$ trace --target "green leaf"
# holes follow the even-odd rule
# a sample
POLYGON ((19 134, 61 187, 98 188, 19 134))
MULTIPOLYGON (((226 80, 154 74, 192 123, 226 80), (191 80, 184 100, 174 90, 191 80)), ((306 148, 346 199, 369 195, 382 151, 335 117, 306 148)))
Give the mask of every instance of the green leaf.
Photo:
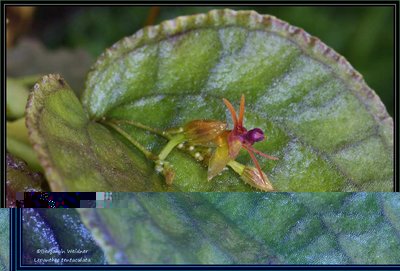
POLYGON ((123 203, 126 208, 104 209, 79 209, 83 222, 93 233, 94 238, 103 249, 110 263, 155 264, 341 264, 400 264, 400 194, 396 193, 216 193, 120 193, 112 197, 114 202, 123 203))
POLYGON ((14 121, 7 121, 6 125, 7 143, 7 151, 14 155, 16 157, 20 158, 26 162, 31 169, 37 171, 44 172, 31 145, 28 138, 28 131, 25 124, 25 118, 21 118, 14 121))
POLYGON ((48 191, 49 189, 46 181, 41 173, 31 171, 27 166, 25 162, 7 153, 6 158, 7 166, 7 170, 6 191, 7 189, 6 206, 8 208, 12 208, 16 207, 16 192, 37 192, 48 191))
MULTIPOLYGON (((151 173, 154 163, 139 153, 137 148, 113 129, 107 130, 102 126, 104 122, 116 120, 134 121, 160 130, 181 126, 193 119, 215 119, 223 121, 228 116, 221 97, 228 98, 237 106, 241 93, 245 94, 247 102, 245 120, 246 128, 259 127, 266 132, 268 139, 254 147, 280 159, 276 161, 259 160, 275 189, 279 191, 391 191, 393 179, 393 122, 380 100, 345 59, 317 39, 303 31, 273 17, 252 12, 236 12, 229 10, 214 10, 209 13, 178 18, 153 27, 148 27, 120 41, 102 55, 89 73, 82 99, 84 110, 72 94, 67 95, 72 102, 68 107, 75 112, 74 117, 64 108, 44 116, 51 119, 66 119, 66 124, 81 123, 74 129, 66 133, 57 124, 57 132, 50 128, 36 107, 35 97, 47 96, 36 100, 49 107, 59 94, 52 88, 59 88, 51 76, 37 86, 30 100, 28 122, 36 124, 30 126, 32 142, 37 145, 43 160, 51 164, 51 174, 46 171, 49 181, 59 183, 54 188, 76 189, 77 164, 84 173, 93 169, 97 159, 90 151, 81 151, 93 147, 84 135, 88 125, 96 127, 96 138, 102 142, 107 141, 126 144, 123 152, 132 152, 126 162, 131 162, 133 168, 143 167, 148 171, 136 179, 147 178, 150 186, 123 186, 125 191, 153 190, 151 186, 172 191, 253 191, 231 170, 225 171, 210 182, 206 181, 206 167, 182 151, 174 150, 167 159, 175 169, 174 185, 166 189, 164 178, 151 173), (70 154, 67 158, 53 152, 64 152, 70 154), (55 132, 60 134, 60 140, 54 142, 55 132), (47 126, 48 132, 44 129, 38 134, 39 127, 47 126)), ((167 142, 162 137, 127 124, 119 126, 131 140, 139 143, 154 154, 158 154, 167 142)), ((85 185, 79 186, 82 190, 94 187, 103 176, 93 174, 85 176, 85 185)), ((252 163, 250 157, 242 152, 236 160, 246 165, 252 163)), ((114 162, 107 152, 105 160, 114 162)))
POLYGON ((6 271, 10 270, 9 264, 10 260, 10 239, 9 230, 10 224, 9 209, 2 209, 4 208, 0 209, 0 233, 1 231, 0 240, 0 271, 6 271))
POLYGON ((149 169, 144 166, 143 159, 138 159, 133 152, 127 148, 102 125, 89 120, 80 103, 71 89, 60 76, 44 76, 42 80, 34 86, 34 91, 30 98, 27 110, 27 125, 34 149, 39 156, 39 160, 44 169, 52 191, 125 191, 160 190, 161 184, 144 178, 149 169))
POLYGON ((41 264, 64 264, 61 259, 72 259, 72 261, 65 263, 70 265, 77 264, 106 264, 103 251, 97 246, 93 239, 91 234, 82 223, 75 209, 41 209, 25 208, 22 213, 23 247, 23 264, 32 264, 36 265, 41 264), (78 261, 82 259, 87 258, 90 262, 78 261), (75 253, 70 251, 75 249, 75 253))

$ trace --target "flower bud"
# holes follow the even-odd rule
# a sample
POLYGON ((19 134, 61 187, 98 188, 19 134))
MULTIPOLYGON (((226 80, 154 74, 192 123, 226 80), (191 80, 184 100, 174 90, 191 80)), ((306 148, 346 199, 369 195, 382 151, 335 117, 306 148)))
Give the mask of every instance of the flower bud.
POLYGON ((168 164, 165 164, 163 168, 163 174, 165 178, 167 185, 172 185, 173 181, 175 177, 175 172, 172 167, 168 164))
POLYGON ((175 177, 175 172, 172 166, 169 162, 161 160, 158 160, 154 163, 156 164, 155 169, 155 170, 163 175, 165 179, 167 185, 172 185, 173 181, 175 177))
POLYGON ((241 178, 247 183, 251 186, 261 190, 269 192, 274 191, 274 189, 268 179, 267 175, 263 172, 262 171, 263 176, 260 175, 260 173, 257 168, 253 167, 249 167, 247 165, 244 169, 242 175, 241 173, 241 178))

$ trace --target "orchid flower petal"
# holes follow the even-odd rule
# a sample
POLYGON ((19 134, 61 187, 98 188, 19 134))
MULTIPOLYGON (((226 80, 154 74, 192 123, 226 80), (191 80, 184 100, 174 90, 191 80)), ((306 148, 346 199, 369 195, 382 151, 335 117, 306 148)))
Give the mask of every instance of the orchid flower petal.
POLYGON ((240 107, 238 123, 238 126, 243 126, 243 120, 245 108, 245 96, 242 94, 241 98, 240 107))
POLYGON ((238 124, 237 114, 233 106, 227 99, 223 98, 223 101, 229 110, 231 114, 234 125, 235 128, 236 126, 237 128, 238 124))

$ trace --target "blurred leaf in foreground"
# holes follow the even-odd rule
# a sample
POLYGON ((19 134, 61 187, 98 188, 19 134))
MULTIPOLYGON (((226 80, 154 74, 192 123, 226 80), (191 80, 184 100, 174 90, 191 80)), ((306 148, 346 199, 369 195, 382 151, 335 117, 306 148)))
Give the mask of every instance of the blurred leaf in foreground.
POLYGON ((37 155, 34 151, 30 142, 28 138, 28 132, 25 123, 25 118, 21 118, 15 121, 7 121, 6 125, 7 131, 6 136, 7 134, 7 151, 26 162, 31 169, 38 171, 43 172, 43 169, 38 160, 37 155))
MULTIPOLYGON (((27 80, 20 78, 7 78, 6 85, 7 100, 6 109, 6 115, 8 120, 16 119, 20 118, 24 116, 25 109, 29 94, 30 84, 25 81, 27 80)), ((35 77, 31 79, 34 80, 31 84, 31 86, 41 77, 39 76, 35 77)))
POLYGON ((103 252, 96 244, 93 240, 91 234, 82 223, 75 209, 38 209, 24 208, 22 214, 22 222, 23 254, 23 264, 32 264, 36 265, 45 264, 67 264, 72 265, 77 264, 81 265, 90 264, 106 264, 103 252), (62 262, 62 259, 70 260, 72 262, 62 262))
POLYGON ((199 193, 121 193, 115 196, 128 208, 102 209, 78 209, 83 221, 105 253, 110 263, 155 264, 400 264, 400 193, 199 193))

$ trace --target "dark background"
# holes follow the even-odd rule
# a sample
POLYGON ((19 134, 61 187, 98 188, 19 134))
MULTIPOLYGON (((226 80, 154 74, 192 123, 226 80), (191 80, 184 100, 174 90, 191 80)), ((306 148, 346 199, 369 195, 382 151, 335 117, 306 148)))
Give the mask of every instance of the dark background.
POLYGON ((296 7, 276 6, 218 6, 164 6, 160 7, 130 6, 100 7, 54 6, 50 7, 42 6, 36 6, 31 22, 22 35, 39 39, 48 49, 55 50, 62 48, 80 48, 86 51, 95 59, 104 50, 123 37, 131 35, 146 25, 157 24, 166 19, 172 19, 176 16, 207 12, 209 10, 217 8, 229 8, 239 10, 253 9, 262 14, 273 15, 293 25, 304 29, 310 34, 319 38, 325 43, 347 59, 364 77, 368 85, 375 90, 385 104, 389 114, 393 117, 393 74, 394 48, 393 44, 394 8, 371 6, 367 7, 311 6, 296 7))

